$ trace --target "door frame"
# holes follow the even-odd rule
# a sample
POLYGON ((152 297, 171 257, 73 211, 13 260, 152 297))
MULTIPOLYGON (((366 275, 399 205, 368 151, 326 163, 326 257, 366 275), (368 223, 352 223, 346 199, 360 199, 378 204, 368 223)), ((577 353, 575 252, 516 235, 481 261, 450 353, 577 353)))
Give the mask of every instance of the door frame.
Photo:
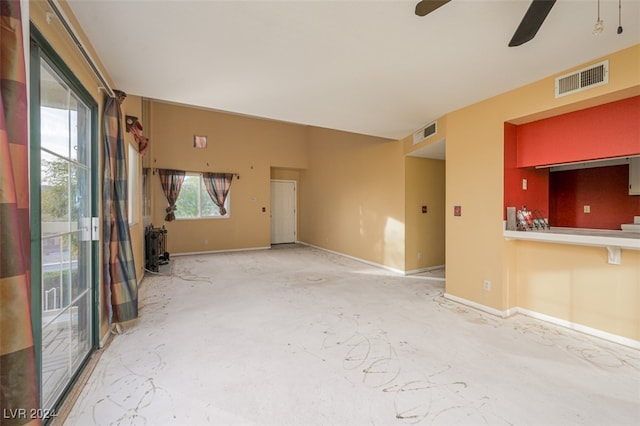
MULTIPOLYGON (((276 182, 292 183, 294 192, 294 210, 293 214, 294 230, 294 242, 298 242, 298 228, 297 230, 298 220, 297 215, 298 209, 297 186, 297 181, 289 179, 270 179, 270 190, 271 188, 271 183, 276 182)), ((270 232, 274 228, 272 227, 273 219, 273 206, 271 206, 270 218, 271 222, 271 227, 270 232)), ((271 194, 270 199, 270 203, 273 204, 272 201, 273 194, 271 194)), ((270 239, 272 239, 272 234, 270 239)))
MULTIPOLYGON (((91 112, 91 164, 91 217, 99 217, 99 176, 98 167, 100 154, 99 147, 99 114, 98 103, 35 26, 30 22, 29 76, 29 156, 30 202, 31 262, 31 311, 38 384, 39 400, 42 401, 42 280, 41 269, 42 265, 41 246, 41 186, 40 166, 41 162, 40 101, 40 81, 39 62, 41 58, 46 58, 47 62, 61 78, 87 106, 91 112)), ((54 409, 58 409, 85 368, 91 356, 99 348, 99 321, 100 315, 99 292, 100 286, 99 261, 100 247, 99 240, 91 240, 91 280, 90 301, 92 305, 91 326, 91 348, 59 398, 54 404, 54 409)))

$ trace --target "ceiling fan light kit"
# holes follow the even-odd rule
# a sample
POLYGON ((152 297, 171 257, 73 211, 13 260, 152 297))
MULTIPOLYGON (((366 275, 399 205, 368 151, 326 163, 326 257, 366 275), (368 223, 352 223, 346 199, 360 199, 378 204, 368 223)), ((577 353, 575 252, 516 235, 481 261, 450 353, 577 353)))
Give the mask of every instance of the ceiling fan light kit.
POLYGON ((602 33, 604 30, 604 28, 603 21, 600 19, 599 18, 594 26, 593 33, 594 35, 598 35, 602 33))
POLYGON ((598 0, 597 3, 597 20, 595 25, 594 26, 593 34, 596 35, 600 34, 603 32, 604 28, 603 22, 600 17, 600 0, 598 0))

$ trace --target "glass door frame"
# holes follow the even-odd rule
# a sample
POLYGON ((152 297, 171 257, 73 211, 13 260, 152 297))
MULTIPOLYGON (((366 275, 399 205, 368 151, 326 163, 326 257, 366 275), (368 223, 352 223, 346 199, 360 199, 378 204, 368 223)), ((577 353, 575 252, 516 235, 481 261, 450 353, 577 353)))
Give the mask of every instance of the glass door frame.
MULTIPOLYGON (((38 389, 42 405, 42 307, 41 202, 41 166, 40 71, 40 60, 44 58, 48 64, 90 110, 91 120, 91 157, 90 161, 91 171, 91 217, 99 217, 99 192, 98 178, 99 138, 98 131, 99 127, 98 104, 35 26, 31 22, 30 29, 29 104, 30 132, 29 151, 31 246, 31 310, 36 362, 38 373, 38 389)), ((99 346, 99 270, 99 240, 91 240, 91 281, 90 300, 92 305, 91 326, 91 348, 65 390, 54 404, 54 408, 58 408, 85 367, 90 357, 99 346)))

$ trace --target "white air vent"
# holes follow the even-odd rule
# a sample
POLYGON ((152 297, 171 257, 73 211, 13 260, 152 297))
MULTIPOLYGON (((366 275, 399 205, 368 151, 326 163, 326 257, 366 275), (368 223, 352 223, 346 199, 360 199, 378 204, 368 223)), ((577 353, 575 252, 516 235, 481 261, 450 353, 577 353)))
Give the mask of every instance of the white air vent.
POLYGON ((555 97, 557 98, 584 90, 590 88, 600 86, 608 83, 608 61, 603 61, 603 62, 593 65, 570 74, 559 77, 555 79, 555 97))
POLYGON ((413 138, 413 143, 414 145, 424 140, 433 135, 437 132, 437 122, 435 121, 420 129, 414 133, 413 138))

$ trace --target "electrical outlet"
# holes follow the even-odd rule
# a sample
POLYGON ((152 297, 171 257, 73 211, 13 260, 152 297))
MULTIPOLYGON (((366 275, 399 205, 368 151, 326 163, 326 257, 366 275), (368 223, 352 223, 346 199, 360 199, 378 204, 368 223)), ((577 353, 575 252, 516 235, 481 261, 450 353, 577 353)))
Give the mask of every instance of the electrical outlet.
POLYGON ((522 179, 522 188, 523 190, 527 190, 528 188, 528 183, 527 179, 522 179))
POLYGON ((418 260, 421 260, 422 256, 422 253, 420 252, 418 252, 417 255, 418 260))
POLYGON ((491 289, 491 282, 488 280, 484 280, 483 283, 483 289, 486 291, 490 291, 491 289))
POLYGON ((584 205, 583 209, 584 213, 590 213, 590 205, 584 205))

